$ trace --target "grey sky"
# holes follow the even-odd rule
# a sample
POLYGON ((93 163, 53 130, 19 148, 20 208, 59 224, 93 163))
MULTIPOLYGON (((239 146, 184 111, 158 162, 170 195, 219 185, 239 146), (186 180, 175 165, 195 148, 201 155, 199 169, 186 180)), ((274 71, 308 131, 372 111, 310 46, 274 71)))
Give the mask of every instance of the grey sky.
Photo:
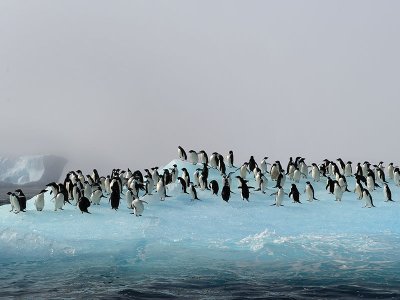
POLYGON ((54 1, 29 1, 1 0, 0 5, 0 52, 1 154, 22 154, 51 153, 65 155, 70 161, 69 168, 108 170, 113 167, 136 169, 163 164, 176 157, 177 146, 182 145, 186 149, 217 151, 225 155, 231 148, 240 162, 254 154, 259 161, 263 156, 284 160, 291 155, 301 155, 313 160, 341 156, 345 159, 398 161, 398 127, 400 54, 400 2, 394 1, 54 1))

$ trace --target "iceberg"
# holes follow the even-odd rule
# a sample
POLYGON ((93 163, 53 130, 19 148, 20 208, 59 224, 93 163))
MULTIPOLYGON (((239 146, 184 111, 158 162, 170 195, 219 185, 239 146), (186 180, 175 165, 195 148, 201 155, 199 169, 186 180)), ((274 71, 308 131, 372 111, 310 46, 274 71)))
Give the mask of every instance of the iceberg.
POLYGON ((45 184, 51 181, 59 180, 67 160, 61 157, 50 155, 30 155, 28 156, 21 156, 16 158, 6 157, 0 157, 0 184, 4 185, 9 184, 19 185, 30 184, 45 184))
MULTIPOLYGON (((274 183, 270 179, 265 194, 251 189, 249 202, 242 200, 236 179, 232 179, 232 194, 229 202, 223 201, 220 194, 222 185, 220 171, 210 168, 209 180, 216 179, 220 187, 219 195, 212 195, 211 191, 197 189, 198 200, 192 201, 190 195, 183 193, 178 181, 168 185, 167 194, 171 196, 162 202, 156 192, 140 197, 147 202, 141 217, 136 217, 127 206, 123 194, 118 211, 111 209, 108 199, 102 199, 100 205, 89 206, 89 214, 82 214, 75 205, 66 204, 63 211, 54 211, 54 203, 49 191, 45 195, 45 206, 42 212, 35 211, 34 198, 28 201, 27 211, 16 214, 10 212, 10 205, 0 206, 0 287, 4 296, 61 298, 65 297, 146 298, 219 298, 290 297, 294 298, 363 297, 398 298, 400 294, 400 261, 398 254, 400 243, 400 190, 391 179, 389 183, 395 202, 385 202, 382 189, 378 188, 372 192, 375 208, 363 208, 364 204, 353 192, 345 192, 340 202, 325 190, 326 181, 314 182, 309 178, 301 178, 297 184, 302 204, 294 203, 286 194, 281 207, 271 206, 274 202, 274 183), (308 202, 303 191, 308 180, 314 185, 316 201, 308 202)), ((174 159, 163 168, 169 168, 176 164, 179 170, 186 168, 191 176, 201 166, 174 159)), ((347 177, 349 189, 354 190, 355 181, 353 177, 347 177)), ((248 174, 249 186, 256 186, 253 176, 248 174)), ((288 193, 291 182, 288 177, 283 189, 288 193)), ((233 171, 237 168, 228 168, 227 172, 233 171)))

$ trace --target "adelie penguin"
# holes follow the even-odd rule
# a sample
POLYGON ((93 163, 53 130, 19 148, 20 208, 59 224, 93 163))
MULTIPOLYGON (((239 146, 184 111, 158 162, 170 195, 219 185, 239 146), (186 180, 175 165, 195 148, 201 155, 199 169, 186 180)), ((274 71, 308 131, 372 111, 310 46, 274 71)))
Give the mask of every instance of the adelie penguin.
POLYGON ((241 177, 240 176, 236 176, 236 177, 240 182, 240 186, 238 186, 238 189, 241 189, 241 194, 242 200, 245 200, 249 202, 249 197, 250 193, 249 189, 254 187, 249 187, 247 184, 247 180, 245 180, 241 177))
POLYGON ((79 199, 78 206, 82 214, 85 212, 86 213, 90 214, 90 212, 88 210, 88 206, 89 208, 91 204, 90 203, 89 199, 86 197, 84 196, 79 199))
POLYGON ((12 212, 16 213, 16 214, 20 212, 20 205, 16 195, 14 194, 16 193, 8 192, 7 195, 9 195, 9 200, 11 205, 11 209, 10 212, 12 212))
POLYGON ((304 191, 306 194, 308 198, 308 201, 311 202, 314 200, 320 201, 316 198, 315 197, 314 189, 313 187, 309 181, 307 181, 306 184, 306 186, 304 191))
POLYGON ((26 210, 26 202, 27 200, 25 195, 22 191, 21 189, 18 189, 14 192, 16 192, 16 195, 20 206, 20 210, 23 212, 27 211, 26 210))
POLYGON ((217 181, 216 180, 212 180, 211 182, 210 180, 209 187, 211 189, 212 193, 212 195, 217 195, 218 197, 219 186, 217 181))
POLYGON ((45 203, 44 198, 44 193, 45 193, 48 191, 44 189, 45 190, 40 191, 38 195, 36 196, 35 203, 35 207, 37 211, 42 211, 44 207, 45 203))
POLYGON ((228 202, 230 198, 230 194, 233 193, 230 188, 230 186, 228 182, 228 181, 227 179, 222 189, 221 194, 222 199, 226 202, 228 202))
POLYGON ((363 197, 365 201, 365 206, 363 207, 372 208, 370 207, 375 207, 374 203, 373 205, 373 200, 371 195, 367 189, 363 189, 363 197))
POLYGON ((289 197, 292 197, 293 201, 293 203, 300 203, 301 205, 300 198, 300 194, 295 184, 292 184, 291 189, 289 195, 289 197))
POLYGON ((133 208, 134 212, 130 214, 135 214, 137 218, 138 217, 143 215, 142 214, 144 210, 144 203, 148 204, 149 203, 143 200, 138 199, 134 199, 131 204, 132 208, 133 208))
POLYGON ((234 166, 234 155, 232 150, 230 151, 229 152, 229 153, 226 158, 227 159, 227 163, 229 168, 233 168, 234 166))
POLYGON ((283 206, 282 202, 283 202, 284 195, 286 194, 281 186, 276 187, 278 188, 277 192, 270 194, 272 195, 270 196, 275 195, 275 203, 270 206, 275 206, 280 207, 278 206, 283 206))
POLYGON ((192 150, 190 150, 189 153, 189 162, 193 164, 194 165, 196 165, 198 162, 198 155, 196 151, 192 150))
POLYGON ((187 155, 184 149, 180 146, 178 146, 178 155, 179 159, 184 160, 182 161, 186 161, 187 159, 187 155))
POLYGON ((192 201, 196 200, 200 200, 197 196, 197 192, 192 182, 191 182, 189 186, 189 194, 190 194, 192 199, 191 199, 192 201))
POLYGON ((187 186, 186 182, 182 177, 178 177, 178 180, 181 186, 182 190, 182 192, 188 194, 187 190, 187 186))
POLYGON ((383 188, 384 195, 386 199, 385 202, 391 201, 394 202, 394 200, 392 198, 392 194, 390 189, 387 183, 384 183, 384 190, 383 188))
POLYGON ((109 201, 111 205, 111 208, 115 210, 118 210, 120 201, 120 190, 119 186, 117 182, 113 182, 115 183, 111 186, 111 192, 110 196, 109 201))

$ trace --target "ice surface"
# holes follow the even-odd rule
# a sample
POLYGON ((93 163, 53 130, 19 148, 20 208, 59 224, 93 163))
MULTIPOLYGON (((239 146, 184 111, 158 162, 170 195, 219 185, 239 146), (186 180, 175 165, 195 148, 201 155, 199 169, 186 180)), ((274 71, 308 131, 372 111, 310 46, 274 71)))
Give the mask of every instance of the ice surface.
MULTIPOLYGON (((241 200, 236 180, 232 180, 234 194, 227 204, 220 196, 212 196, 210 191, 197 189, 200 200, 191 201, 190 196, 182 193, 178 184, 170 184, 167 194, 173 196, 161 202, 157 193, 143 197, 148 203, 141 218, 131 215, 123 197, 118 211, 112 210, 107 200, 103 198, 101 205, 89 207, 90 214, 83 214, 74 206, 66 204, 64 211, 55 211, 51 196, 47 192, 44 211, 39 212, 34 209, 34 200, 28 201, 27 212, 18 214, 10 213, 10 205, 0 206, 0 256, 4 262, 46 258, 101 257, 106 262, 112 257, 114 263, 146 270, 157 268, 166 272, 179 266, 186 268, 206 266, 211 268, 221 264, 243 268, 247 265, 268 266, 285 265, 290 274, 314 274, 318 277, 339 274, 351 278, 363 270, 374 272, 381 269, 384 274, 398 274, 399 268, 392 270, 392 266, 398 266, 398 249, 400 245, 400 188, 389 182, 395 202, 384 202, 383 189, 377 188, 372 194, 376 208, 363 208, 364 202, 351 192, 345 193, 341 202, 334 201, 334 196, 327 193, 325 179, 314 183, 315 195, 320 201, 307 202, 303 193, 307 179, 302 178, 297 185, 300 192, 302 204, 294 204, 286 195, 282 207, 271 206, 274 202, 272 183, 269 179, 267 194, 252 191, 248 202, 241 200)), ((177 164, 179 169, 186 166, 191 176, 198 167, 175 159, 164 168, 177 164)), ((220 172, 211 168, 209 180, 217 179, 221 188, 220 172)), ((349 190, 354 190, 354 178, 348 177, 349 190)), ((284 191, 288 192, 291 181, 287 178, 284 191)), ((254 178, 248 176, 250 186, 255 186, 254 178)), ((382 274, 375 278, 384 280, 382 274)))

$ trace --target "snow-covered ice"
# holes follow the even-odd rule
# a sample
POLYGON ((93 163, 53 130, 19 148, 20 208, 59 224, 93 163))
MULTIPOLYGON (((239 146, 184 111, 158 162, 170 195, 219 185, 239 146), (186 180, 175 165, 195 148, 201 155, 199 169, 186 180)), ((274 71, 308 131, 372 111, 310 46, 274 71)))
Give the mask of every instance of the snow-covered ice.
MULTIPOLYGON (((48 192, 45 196, 45 207, 43 212, 36 211, 32 200, 28 201, 27 212, 18 214, 10 213, 10 205, 0 206, 0 256, 3 272, 2 282, 6 282, 22 261, 31 261, 37 268, 54 276, 55 269, 37 266, 37 261, 56 266, 71 277, 71 283, 76 287, 79 283, 73 279, 73 272, 68 266, 89 269, 99 267, 101 273, 113 266, 113 277, 125 276, 136 282, 152 276, 174 276, 183 280, 180 276, 210 276, 215 273, 224 278, 224 284, 236 280, 255 280, 258 275, 264 282, 296 285, 297 280, 310 281, 312 286, 334 284, 361 286, 361 290, 385 284, 389 295, 397 295, 400 284, 398 250, 400 246, 400 188, 389 182, 395 202, 384 202, 383 190, 379 188, 372 192, 375 208, 363 208, 364 202, 351 192, 344 193, 342 201, 338 202, 325 189, 325 179, 314 183, 315 195, 320 201, 307 202, 304 192, 305 182, 312 179, 301 178, 297 185, 300 192, 302 204, 295 204, 286 195, 282 207, 271 206, 274 202, 272 183, 269 179, 267 194, 251 191, 249 202, 241 200, 236 178, 232 180, 233 195, 228 203, 222 200, 220 193, 222 185, 219 171, 211 168, 209 180, 216 179, 220 186, 219 196, 212 196, 210 191, 197 189, 200 200, 191 201, 190 195, 182 193, 178 183, 169 185, 167 194, 173 196, 162 202, 156 192, 143 198, 147 203, 142 217, 135 217, 127 207, 123 195, 119 211, 112 210, 107 199, 102 199, 101 205, 88 207, 91 214, 83 214, 74 206, 66 204, 63 211, 54 211, 54 205, 48 192)), ((175 159, 164 168, 177 164, 179 170, 183 167, 187 168, 191 177, 198 166, 175 159)), ((354 190, 354 178, 347 177, 349 190, 354 190)), ((287 179, 284 188, 288 193, 291 182, 287 179)), ((256 186, 253 177, 248 176, 250 186, 256 186)), ((24 264, 20 270, 26 272, 30 267, 24 264)), ((82 269, 78 269, 80 276, 86 276, 82 269)), ((8 287, 9 294, 13 296, 13 288, 8 287)), ((108 293, 105 285, 101 293, 108 293)), ((142 289, 147 285, 142 282, 142 289)))

